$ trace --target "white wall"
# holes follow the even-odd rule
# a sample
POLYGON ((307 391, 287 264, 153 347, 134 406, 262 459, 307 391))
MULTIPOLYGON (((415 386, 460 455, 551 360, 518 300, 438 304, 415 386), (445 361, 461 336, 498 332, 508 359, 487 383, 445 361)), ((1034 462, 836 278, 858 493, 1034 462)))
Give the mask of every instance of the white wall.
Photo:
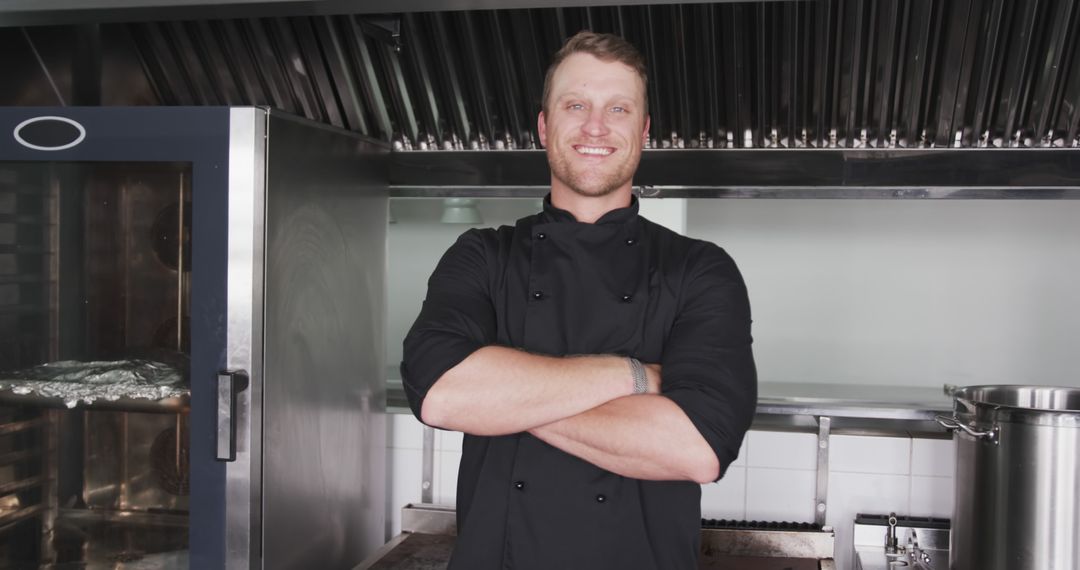
POLYGON ((687 212, 688 235, 716 242, 734 256, 747 282, 754 318, 755 354, 761 381, 795 381, 937 386, 952 384, 1011 383, 1080 386, 1080 294, 1080 201, 691 200, 687 212))

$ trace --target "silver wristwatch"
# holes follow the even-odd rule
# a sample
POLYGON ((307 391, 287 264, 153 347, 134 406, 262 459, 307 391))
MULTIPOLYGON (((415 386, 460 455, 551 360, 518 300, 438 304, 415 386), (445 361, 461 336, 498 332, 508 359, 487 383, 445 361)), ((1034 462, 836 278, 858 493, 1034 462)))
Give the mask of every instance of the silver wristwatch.
POLYGON ((645 368, 640 361, 632 357, 628 357, 628 359, 632 374, 634 386, 633 394, 646 394, 648 386, 646 372, 645 368))

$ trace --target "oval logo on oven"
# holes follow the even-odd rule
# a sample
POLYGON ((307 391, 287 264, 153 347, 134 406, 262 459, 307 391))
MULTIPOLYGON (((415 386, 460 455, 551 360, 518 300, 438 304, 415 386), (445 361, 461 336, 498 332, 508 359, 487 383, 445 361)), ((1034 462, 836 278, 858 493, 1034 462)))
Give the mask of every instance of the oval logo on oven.
POLYGON ((86 135, 86 130, 80 123, 68 118, 56 116, 42 116, 25 120, 17 125, 14 130, 14 136, 17 142, 23 146, 36 150, 47 151, 57 151, 69 149, 81 143, 86 135))

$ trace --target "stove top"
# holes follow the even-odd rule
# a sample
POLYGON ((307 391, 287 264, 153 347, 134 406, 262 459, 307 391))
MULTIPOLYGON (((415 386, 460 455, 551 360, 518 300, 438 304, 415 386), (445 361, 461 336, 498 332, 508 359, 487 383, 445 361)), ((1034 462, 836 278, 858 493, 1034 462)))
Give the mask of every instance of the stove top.
POLYGON ((893 513, 889 515, 857 514, 854 529, 855 570, 895 570, 899 568, 914 570, 948 570, 949 554, 949 533, 950 523, 948 519, 921 517, 898 517, 893 513))

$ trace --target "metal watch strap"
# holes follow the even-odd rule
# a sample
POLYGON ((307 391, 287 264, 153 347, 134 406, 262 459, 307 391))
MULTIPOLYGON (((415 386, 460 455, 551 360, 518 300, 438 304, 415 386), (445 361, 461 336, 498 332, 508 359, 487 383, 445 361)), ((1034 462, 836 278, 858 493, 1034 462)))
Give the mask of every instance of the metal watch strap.
POLYGON ((636 359, 632 357, 628 357, 633 379, 634 387, 633 394, 642 394, 646 393, 648 387, 646 373, 644 366, 636 359))

